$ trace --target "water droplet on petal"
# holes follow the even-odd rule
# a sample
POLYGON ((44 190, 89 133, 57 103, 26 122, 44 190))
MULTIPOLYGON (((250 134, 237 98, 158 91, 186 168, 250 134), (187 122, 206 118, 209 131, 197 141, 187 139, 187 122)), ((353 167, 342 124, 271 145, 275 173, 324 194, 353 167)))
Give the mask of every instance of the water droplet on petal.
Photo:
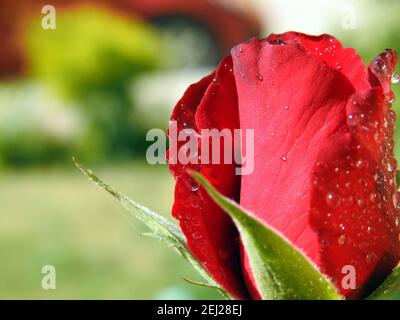
POLYGON ((395 100, 395 96, 393 92, 391 91, 388 93, 387 94, 385 98, 386 98, 386 102, 387 100, 391 105, 395 100))
POLYGON ((376 192, 372 192, 370 195, 370 198, 371 202, 376 202, 378 198, 378 194, 376 192))
POLYGON ((387 171, 391 173, 394 172, 397 166, 397 161, 393 158, 391 158, 387 160, 386 167, 387 171))
POLYGON ((275 39, 271 41, 272 44, 277 45, 286 45, 286 42, 284 40, 277 38, 279 39, 275 39))
POLYGON ((384 136, 383 132, 379 130, 380 131, 376 131, 374 135, 374 139, 376 143, 381 144, 384 140, 385 139, 384 136))
POLYGON ((338 244, 340 245, 344 245, 346 241, 346 236, 343 234, 339 236, 338 239, 338 244))
POLYGON ((376 256, 374 253, 370 252, 371 253, 367 253, 366 257, 366 261, 369 263, 373 262, 375 260, 376 256))
POLYGON ((340 71, 342 69, 342 65, 337 62, 335 62, 335 68, 340 71))
POLYGON ((326 196, 326 202, 328 206, 333 207, 337 207, 340 203, 340 197, 339 197, 335 194, 333 192, 329 192, 326 196))
POLYGON ((380 55, 376 57, 375 57, 373 61, 373 69, 377 71, 384 72, 387 70, 387 66, 385 61, 380 55))
POLYGON ((397 84, 400 83, 400 74, 396 72, 393 72, 391 77, 391 81, 393 84, 397 84))
POLYGON ((396 210, 399 210, 400 208, 400 191, 399 193, 398 191, 393 194, 393 204, 396 210))
POLYGON ((348 117, 348 121, 347 121, 349 126, 357 126, 359 123, 359 118, 357 114, 349 114, 348 117))
POLYGON ((202 238, 202 234, 198 232, 194 232, 192 235, 193 239, 198 240, 202 238))
POLYGON ((363 160, 364 159, 359 159, 356 163, 356 167, 360 169, 363 168, 365 168, 367 165, 367 161, 363 160))

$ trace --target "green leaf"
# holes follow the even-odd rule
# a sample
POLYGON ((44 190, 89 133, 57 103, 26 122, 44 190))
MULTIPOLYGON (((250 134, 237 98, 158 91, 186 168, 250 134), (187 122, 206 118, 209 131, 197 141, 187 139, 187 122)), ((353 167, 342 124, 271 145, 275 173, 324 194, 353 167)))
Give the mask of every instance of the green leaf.
POLYGON ((185 237, 177 226, 164 217, 139 204, 138 204, 116 190, 108 184, 99 179, 92 171, 87 169, 73 158, 75 164, 82 172, 99 186, 116 198, 121 205, 134 217, 146 225, 151 231, 150 233, 146 233, 145 235, 153 237, 165 243, 170 247, 174 248, 183 258, 187 260, 202 277, 205 280, 208 287, 216 289, 225 297, 229 299, 233 299, 212 277, 208 272, 201 264, 196 257, 193 256, 187 246, 185 237))
POLYGON ((213 289, 219 290, 219 287, 216 287, 206 283, 200 282, 193 280, 185 278, 183 278, 183 280, 190 284, 197 286, 213 289))
POLYGON ((230 199, 222 195, 199 173, 192 171, 192 175, 207 191, 220 207, 226 211, 233 219, 240 233, 243 244, 249 257, 250 263, 258 288, 263 299, 282 300, 304 299, 311 300, 333 300, 342 299, 333 286, 324 275, 319 272, 302 253, 295 248, 285 239, 275 231, 265 225, 230 199))
POLYGON ((367 298, 369 300, 396 300, 400 299, 400 265, 395 268, 390 276, 384 281, 382 285, 367 298))

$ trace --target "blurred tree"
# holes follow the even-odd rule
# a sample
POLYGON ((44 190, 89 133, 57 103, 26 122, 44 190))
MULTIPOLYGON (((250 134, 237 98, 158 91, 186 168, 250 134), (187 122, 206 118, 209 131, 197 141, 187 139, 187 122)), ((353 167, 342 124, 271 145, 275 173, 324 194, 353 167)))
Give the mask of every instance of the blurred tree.
POLYGON ((82 107, 83 113, 89 121, 90 128, 90 134, 82 144, 83 148, 95 140, 103 146, 103 152, 113 156, 130 154, 142 149, 145 142, 143 123, 140 119, 136 118, 129 95, 130 84, 138 74, 153 70, 161 65, 162 56, 160 52, 157 36, 149 27, 108 11, 88 6, 67 10, 57 14, 57 30, 45 30, 41 28, 41 23, 36 20, 26 30, 25 40, 26 44, 31 76, 47 83, 58 90, 63 96, 76 102, 82 107))

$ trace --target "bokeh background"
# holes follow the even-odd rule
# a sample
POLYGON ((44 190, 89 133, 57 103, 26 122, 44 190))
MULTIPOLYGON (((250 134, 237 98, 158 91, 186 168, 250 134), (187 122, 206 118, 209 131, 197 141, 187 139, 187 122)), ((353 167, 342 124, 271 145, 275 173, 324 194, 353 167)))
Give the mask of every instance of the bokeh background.
POLYGON ((73 155, 118 189, 144 205, 169 216, 173 198, 173 181, 165 165, 150 166, 145 159, 146 133, 149 128, 166 128, 170 111, 187 86, 212 70, 218 61, 232 46, 248 38, 293 30, 314 34, 330 33, 340 38, 345 46, 355 47, 366 63, 386 48, 400 49, 399 17, 400 1, 393 0, 154 0, 0 0, 0 299, 59 299, 164 299, 220 298, 214 291, 189 285, 181 278, 198 279, 189 265, 164 245, 141 235, 145 228, 129 219, 117 203, 79 173, 70 159, 73 155), (57 290, 43 290, 41 286, 43 265, 54 265, 57 272, 57 290), (56 30, 42 29, 42 6, 51 4, 56 8, 56 30))

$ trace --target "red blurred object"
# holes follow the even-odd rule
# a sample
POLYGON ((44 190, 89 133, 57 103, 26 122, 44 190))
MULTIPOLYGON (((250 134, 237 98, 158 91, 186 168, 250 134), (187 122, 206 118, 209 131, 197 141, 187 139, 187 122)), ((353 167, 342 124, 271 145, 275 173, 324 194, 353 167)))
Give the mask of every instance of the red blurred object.
POLYGON ((105 6, 129 16, 145 20, 161 28, 161 30, 168 28, 176 22, 180 21, 175 27, 183 29, 193 26, 208 34, 215 44, 218 53, 214 60, 218 59, 229 51, 231 47, 250 37, 259 35, 261 28, 260 20, 247 4, 246 10, 235 10, 231 4, 223 5, 220 0, 96 0, 54 0, 50 2, 43 0, 0 0, 0 77, 6 77, 20 75, 24 70, 25 62, 20 35, 29 20, 34 16, 39 16, 44 5, 51 4, 55 6, 58 13, 67 7, 84 5, 105 6))

